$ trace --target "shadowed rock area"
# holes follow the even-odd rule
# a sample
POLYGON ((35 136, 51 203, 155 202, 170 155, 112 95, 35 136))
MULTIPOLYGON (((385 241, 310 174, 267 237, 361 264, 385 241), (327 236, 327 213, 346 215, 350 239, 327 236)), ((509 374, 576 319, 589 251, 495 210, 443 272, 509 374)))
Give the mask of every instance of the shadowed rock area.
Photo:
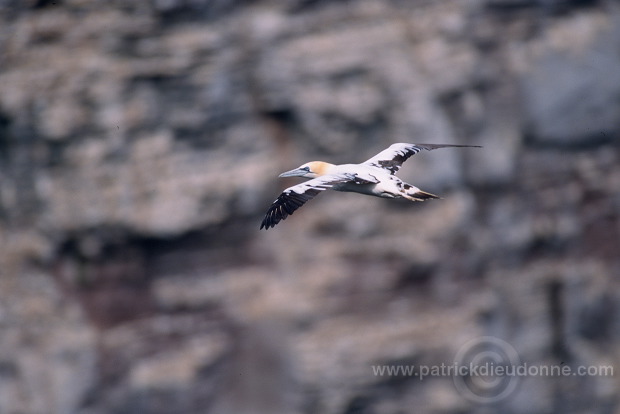
POLYGON ((181 0, 81 1, 0 1, 0 414, 33 414, 217 414, 574 413, 619 413, 620 333, 620 6, 615 0, 267 1, 181 0), (417 154, 404 165, 398 176, 443 199, 417 203, 326 191, 270 231, 257 230, 268 207, 283 189, 299 181, 276 176, 314 158, 336 163, 361 162, 395 142, 471 144, 484 148, 451 148, 417 154), (419 378, 420 367, 452 366, 461 354, 495 363, 502 351, 531 367, 565 367, 568 375, 525 375, 502 384, 462 381, 446 372, 419 378), (384 367, 416 367, 413 372, 380 373, 384 367), (467 347, 480 337, 491 337, 480 350, 467 347))

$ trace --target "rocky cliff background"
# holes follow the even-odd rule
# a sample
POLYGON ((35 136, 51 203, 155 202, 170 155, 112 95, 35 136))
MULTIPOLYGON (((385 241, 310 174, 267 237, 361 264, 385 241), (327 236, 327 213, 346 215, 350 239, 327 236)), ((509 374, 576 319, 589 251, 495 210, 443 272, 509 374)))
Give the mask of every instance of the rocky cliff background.
POLYGON ((620 413, 620 145, 620 4, 612 0, 268 1, 178 0, 85 1, 81 0, 3 0, 0 11, 0 414, 253 413, 620 413), (257 230, 264 213, 279 191, 297 181, 276 176, 306 161, 360 162, 394 142, 482 144, 483 149, 449 149, 418 154, 405 165, 399 176, 444 199, 421 204, 326 192, 269 232, 257 230), (515 391, 486 405, 458 389, 450 376, 374 375, 373 365, 450 365, 469 340, 486 336, 505 340, 529 365, 612 366, 615 376, 524 377, 515 391))

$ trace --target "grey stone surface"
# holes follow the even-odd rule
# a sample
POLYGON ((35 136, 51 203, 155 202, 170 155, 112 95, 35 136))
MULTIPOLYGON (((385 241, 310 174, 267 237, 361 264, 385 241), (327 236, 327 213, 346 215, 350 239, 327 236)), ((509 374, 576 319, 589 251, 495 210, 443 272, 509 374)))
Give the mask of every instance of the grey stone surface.
POLYGON ((620 13, 613 1, 277 1, 161 1, 98 2, 66 1, 0 2, 0 414, 234 413, 446 413, 617 412, 620 323, 620 150, 620 56, 618 48, 620 13), (337 163, 363 161, 395 141, 480 144, 484 149, 448 149, 415 155, 400 172, 401 177, 444 199, 418 203, 325 192, 268 233, 257 229, 264 213, 280 190, 296 181, 279 180, 276 175, 314 158, 337 163), (451 376, 374 375, 373 365, 449 366, 468 340, 488 335, 507 341, 529 365, 614 367, 615 376, 527 376, 512 395, 491 406, 477 403, 455 387, 451 376))

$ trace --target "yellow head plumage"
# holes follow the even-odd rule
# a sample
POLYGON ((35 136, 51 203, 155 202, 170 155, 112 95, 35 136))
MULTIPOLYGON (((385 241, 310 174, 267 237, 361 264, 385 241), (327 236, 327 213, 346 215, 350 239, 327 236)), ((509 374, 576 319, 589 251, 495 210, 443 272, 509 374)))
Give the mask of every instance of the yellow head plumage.
POLYGON ((291 177, 296 176, 308 178, 315 178, 329 173, 329 171, 333 166, 333 164, 328 163, 320 161, 313 161, 305 164, 295 169, 281 174, 280 177, 291 177))
POLYGON ((328 163, 320 161, 313 161, 303 165, 309 167, 310 171, 308 171, 316 176, 316 177, 321 176, 327 174, 327 172, 332 165, 328 163))

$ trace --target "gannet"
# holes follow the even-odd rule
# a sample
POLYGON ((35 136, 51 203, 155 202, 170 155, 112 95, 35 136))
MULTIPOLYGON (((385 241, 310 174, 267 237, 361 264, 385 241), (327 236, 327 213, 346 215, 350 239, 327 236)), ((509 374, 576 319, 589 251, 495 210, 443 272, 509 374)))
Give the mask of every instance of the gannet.
POLYGON ((438 199, 436 195, 422 191, 417 187, 403 181, 395 175, 407 159, 422 150, 431 150, 448 147, 481 147, 470 145, 396 143, 360 164, 346 164, 336 165, 321 161, 314 161, 306 163, 295 169, 282 173, 278 177, 299 177, 310 178, 310 180, 300 184, 285 189, 269 208, 261 224, 260 229, 268 229, 273 227, 293 213, 308 201, 323 191, 330 188, 337 191, 358 193, 385 198, 403 198, 413 201, 423 201, 429 199, 438 199))

